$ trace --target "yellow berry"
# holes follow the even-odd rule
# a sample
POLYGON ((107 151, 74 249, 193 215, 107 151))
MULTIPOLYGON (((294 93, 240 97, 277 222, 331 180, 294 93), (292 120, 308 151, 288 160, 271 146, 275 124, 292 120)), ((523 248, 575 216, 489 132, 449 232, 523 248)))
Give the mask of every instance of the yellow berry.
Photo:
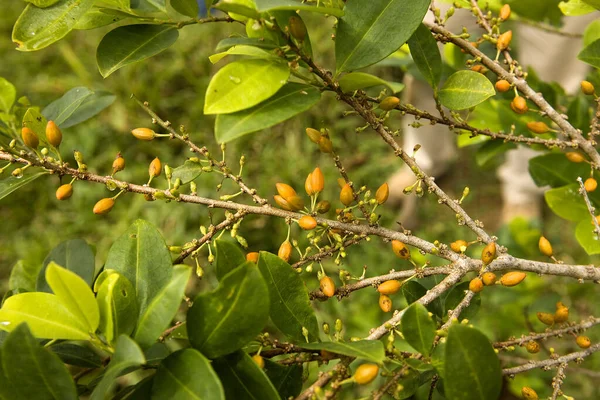
POLYGON ((287 211, 293 211, 292 207, 290 205, 283 197, 279 195, 275 195, 274 198, 275 201, 279 207, 287 211))
POLYGON ((400 281, 396 280, 388 280, 379 285, 377 289, 379 293, 386 295, 394 294, 398 292, 403 284, 400 281))
POLYGON ((378 204, 382 204, 386 202, 389 196, 389 186, 387 183, 383 183, 377 190, 375 196, 375 198, 378 204))
POLYGON ((328 297, 330 297, 334 296, 336 289, 334 281, 330 277, 326 276, 320 280, 320 289, 322 293, 328 297))
POLYGON ((482 280, 485 286, 489 286, 494 285, 497 279, 496 275, 492 272, 485 272, 482 276, 482 280))
POLYGON ((515 286, 522 282, 526 277, 526 273, 518 271, 514 271, 505 274, 501 277, 500 282, 503 286, 510 287, 515 286))
POLYGON ((33 149, 36 149, 39 145, 39 139, 36 133, 28 127, 23 127, 21 133, 22 138, 25 145, 33 149))
POLYGON ((511 42, 512 38, 512 31, 510 30, 500 35, 497 40, 496 46, 498 50, 502 51, 508 48, 511 42))
POLYGON ((106 214, 111 211, 116 201, 112 198, 103 198, 96 203, 93 209, 93 213, 99 215, 106 214))
POLYGON ((346 183, 340 192, 340 200, 344 205, 345 206, 349 206, 354 201, 353 192, 352 188, 351 187, 348 183, 346 183))
POLYGON ((59 200, 65 200, 71 197, 73 193, 73 188, 71 184, 63 184, 57 189, 56 194, 56 198, 59 200))
POLYGON ((587 192, 592 192, 596 190, 598 185, 596 180, 595 179, 590 177, 584 182, 584 187, 587 192))
POLYGON ((467 246, 468 248, 468 243, 464 240, 458 240, 456 241, 451 243, 450 246, 450 247, 454 252, 459 253, 463 252, 463 247, 466 251, 467 246))
POLYGON ((589 337, 580 335, 581 336, 577 336, 576 341, 577 345, 581 348, 585 349, 589 348, 591 344, 591 339, 590 341, 589 337))
POLYGON ((297 194, 295 190, 289 185, 284 183, 276 183, 276 188, 278 192, 278 194, 287 200, 291 197, 293 196, 297 196, 297 194))
POLYGON ((568 160, 575 163, 580 163, 585 161, 585 157, 579 153, 577 152, 567 152, 565 155, 568 160))
POLYGON ((508 20, 511 14, 511 8, 509 4, 504 4, 500 10, 499 17, 502 21, 508 20))
POLYGON ((293 249, 291 244, 288 239, 280 245, 278 252, 279 259, 280 258, 286 262, 288 262, 291 256, 292 251, 293 249))
POLYGON ((400 102, 400 99, 394 96, 388 96, 381 101, 379 105, 380 108, 385 111, 389 111, 397 107, 400 102))
POLYGON ((252 355, 252 359, 260 369, 263 369, 265 364, 263 357, 257 354, 253 356, 252 355))
POLYGON ((52 146, 57 147, 61 144, 62 140, 62 132, 54 122, 55 121, 48 121, 46 127, 46 137, 48 141, 52 146))
POLYGON ((393 251, 396 255, 398 257, 402 259, 409 259, 410 257, 410 252, 406 245, 400 241, 396 240, 392 240, 392 247, 393 251))
POLYGON ((480 292, 484 289, 484 285, 482 280, 480 278, 476 277, 469 282, 469 290, 475 293, 479 293, 480 292))
POLYGON ((526 349, 529 353, 534 354, 539 352, 540 350, 540 345, 536 341, 530 340, 526 345, 526 349))
POLYGON ((296 211, 301 210, 304 206, 304 200, 299 196, 295 195, 288 198, 286 200, 292 211, 296 211))
POLYGON ((314 229, 317 225, 317 222, 314 217, 307 215, 305 215, 298 220, 298 223, 301 228, 305 230, 310 230, 314 229))
POLYGON ((554 321, 557 323, 562 323, 567 321, 569 317, 569 308, 565 306, 562 302, 557 302, 556 307, 556 311, 554 315, 554 321))
POLYGON ((528 111, 528 107, 524 98, 520 96, 515 96, 515 97, 510 104, 511 109, 516 113, 519 114, 523 114, 527 112, 528 111))
POLYGON ((553 249, 550 242, 543 236, 541 236, 539 240, 538 245, 540 252, 544 255, 550 257, 553 255, 553 249))
POLYGON ((317 144, 319 144, 319 142, 321 138, 322 135, 320 134, 322 133, 317 130, 312 128, 306 128, 306 133, 311 141, 317 144))
POLYGON ((522 395, 525 400, 538 400, 539 398, 537 394, 532 388, 528 387, 523 387, 521 391, 522 395))
POLYGON ((259 254, 258 252, 250 252, 246 254, 246 260, 251 262, 256 263, 258 262, 259 254))
POLYGON ((367 384, 373 381, 377 376, 379 371, 379 367, 375 364, 368 363, 370 364, 363 364, 358 367, 355 372, 353 376, 353 380, 357 383, 362 385, 363 384, 367 384))
POLYGON ((321 136, 318 143, 320 150, 324 153, 330 153, 333 151, 333 147, 332 142, 329 138, 325 136, 321 136))
POLYGON ((157 177, 161 175, 162 167, 160 159, 157 156, 150 164, 148 169, 149 175, 152 178, 157 177))
POLYGON ((546 133, 548 132, 550 128, 549 129, 548 125, 543 122, 539 121, 531 121, 526 124, 527 127, 532 133, 537 134, 541 134, 546 133))
POLYGON ((125 168, 125 160, 121 155, 121 153, 118 153, 114 161, 113 160, 112 169, 113 169, 112 173, 113 175, 118 172, 121 171, 125 168))
POLYGON ((323 191, 324 187, 324 177, 322 172, 319 167, 316 167, 310 175, 311 181, 312 190, 313 190, 315 194, 320 192, 323 191))
POLYGON ((152 129, 146 128, 136 128, 131 131, 132 132, 133 136, 140 140, 148 141, 153 140, 156 134, 152 129))
POLYGON ((587 81, 582 81, 581 84, 581 88, 582 92, 586 95, 593 95, 595 92, 595 88, 593 84, 591 82, 587 81))
POLYGON ((539 320, 546 325, 550 326, 554 324, 555 323, 554 316, 553 314, 544 312, 539 312, 536 314, 538 319, 539 320))
POLYGON ((382 311, 385 312, 390 312, 392 309, 392 301, 390 297, 384 294, 381 294, 379 298, 379 305, 382 311))
POLYGON ((482 252, 481 257, 481 259, 485 265, 486 265, 492 262, 496 255, 496 246, 494 242, 490 242, 490 243, 486 245, 482 252))

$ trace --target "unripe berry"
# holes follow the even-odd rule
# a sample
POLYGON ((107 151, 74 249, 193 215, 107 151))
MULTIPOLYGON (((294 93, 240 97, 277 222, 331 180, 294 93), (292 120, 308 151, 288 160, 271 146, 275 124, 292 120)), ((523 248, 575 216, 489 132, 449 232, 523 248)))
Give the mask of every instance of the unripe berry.
POLYGON ((305 39, 307 34, 307 30, 305 25, 301 18, 297 16, 291 16, 288 21, 290 34, 296 39, 301 42, 305 39))
POLYGON ((458 240, 456 241, 451 243, 450 246, 450 247, 454 252, 459 253, 463 252, 463 247, 466 251, 468 244, 465 240, 458 240))
POLYGON ((593 95, 595 92, 595 88, 593 84, 591 82, 587 81, 581 81, 581 88, 582 92, 586 95, 593 95))
POLYGON ((278 252, 278 257, 287 262, 289 261, 293 249, 291 244, 288 239, 281 244, 279 249, 278 252))
POLYGON ((510 88, 510 83, 506 80, 499 80, 495 83, 495 87, 498 92, 507 92, 510 88))
POLYGON ((57 147, 61 144, 62 140, 62 132, 54 122, 55 121, 48 121, 46 127, 46 137, 48 141, 52 146, 57 147))
POLYGON ((544 255, 550 257, 553 255, 553 249, 549 241, 543 236, 541 236, 539 240, 538 245, 540 252, 544 255))
POLYGON ((500 10, 499 17, 502 21, 508 20, 511 14, 511 8, 509 4, 504 4, 500 10))
POLYGON ((545 324, 546 325, 550 326, 554 324, 555 320, 554 319, 554 315, 550 313, 540 312, 536 313, 538 320, 545 324))
POLYGON ((398 257, 402 259, 409 259, 410 257, 410 252, 406 245, 403 243, 397 240, 392 240, 392 247, 393 251, 396 255, 398 257))
POLYGON ((526 277, 526 273, 518 271, 514 271, 505 274, 501 277, 500 282, 503 286, 510 287, 515 286, 522 282, 526 277))
POLYGON ((352 378, 358 384, 367 384, 373 381, 377 376, 379 371, 379 367, 375 364, 367 363, 369 364, 363 364, 358 367, 355 372, 352 378))
POLYGON ((330 297, 334 296, 336 288, 334 282, 330 277, 326 276, 320 280, 320 289, 323 294, 328 297, 330 297))
POLYGON ((510 30, 500 35, 497 40, 496 46, 498 50, 502 51, 508 48, 511 42, 512 38, 512 31, 510 30))
POLYGON ((375 198, 378 204, 382 204, 386 202, 389 196, 389 186, 387 183, 383 183, 377 190, 375 196, 375 198))
POLYGON ((258 262, 259 254, 258 252, 250 252, 246 254, 246 260, 251 262, 256 263, 258 262))
POLYGON ((113 175, 118 172, 123 170, 125 167, 125 160, 121 155, 121 153, 118 153, 112 165, 112 173, 113 175))
POLYGON ((39 145, 39 139, 36 133, 31 130, 31 129, 27 127, 23 127, 21 133, 22 138, 25 145, 33 149, 36 149, 39 145))
POLYGON ((565 306, 562 302, 557 302, 556 307, 556 311, 554 315, 554 321, 557 323, 562 323, 567 321, 569 317, 569 308, 565 306))
POLYGON ((581 348, 586 349, 590 347, 591 345, 591 340, 588 338, 590 337, 579 335, 581 336, 577 336, 576 340, 576 344, 581 348))
POLYGON ((538 342, 531 340, 533 341, 529 341, 526 345, 526 349, 529 353, 534 354, 539 352, 540 350, 540 346, 538 342))
POLYGON ((317 225, 317 222, 314 217, 307 215, 305 215, 298 220, 298 223, 301 228, 305 230, 310 230, 314 229, 317 225))
POLYGON ((316 206, 316 211, 320 214, 324 214, 328 212, 331 206, 330 202, 326 200, 321 200, 323 201, 319 201, 316 206))
POLYGON ((319 142, 321 138, 322 135, 320 134, 322 133, 317 130, 312 128, 306 128, 306 133, 311 141, 317 144, 319 144, 319 142))
POLYGON ((146 128, 136 128, 131 131, 134 137, 135 137, 140 140, 149 141, 153 140, 156 134, 152 129, 146 128))
POLYGON ((584 187, 587 192, 592 192, 596 190, 598 185, 597 181, 593 178, 589 177, 584 183, 584 187))
POLYGON ((57 189, 56 194, 56 198, 59 200, 65 200, 71 197, 73 193, 73 188, 71 184, 63 184, 57 189))
POLYGON ((492 272, 485 272, 482 276, 482 278, 481 278, 485 286, 489 286, 494 285, 497 279, 496 275, 492 272))
POLYGON ((265 364, 263 357, 257 354, 253 356, 252 355, 252 359, 260 369, 263 369, 265 364))
POLYGON ((568 160, 575 163, 580 163, 585 161, 585 157, 579 153, 577 152, 567 152, 565 155, 568 160))
POLYGON ((112 198, 103 198, 96 203, 93 209, 93 213, 99 215, 106 214, 111 211, 116 201, 112 198))
POLYGON ((379 105, 380 108, 385 111, 389 111, 397 107, 400 102, 400 99, 394 96, 388 96, 381 101, 379 105))
POLYGON ((524 98, 520 96, 515 96, 515 97, 510 104, 511 109, 516 113, 519 114, 523 114, 527 112, 528 111, 528 107, 524 98))
POLYGON ((484 285, 482 280, 480 278, 476 277, 469 282, 469 290, 475 293, 479 293, 480 292, 484 289, 484 285))
POLYGON ((390 312, 392 309, 392 301, 389 296, 382 294, 381 294, 379 298, 379 305, 382 311, 385 312, 390 312))
POLYGON ((481 259, 485 265, 486 265, 492 262, 496 255, 496 246, 494 242, 490 242, 490 243, 486 245, 482 252, 481 257, 481 259))
POLYGON ((278 192, 278 194, 284 198, 286 200, 293 196, 297 196, 296 192, 291 186, 284 183, 276 183, 276 188, 278 192))
POLYGON ((148 169, 149 175, 152 178, 160 176, 162 169, 161 161, 157 156, 150 164, 148 169))
POLYGON ((325 136, 321 136, 318 143, 320 150, 324 153, 330 153, 333 151, 333 147, 332 142, 329 138, 325 136))
POLYGON ((401 281, 395 280, 388 280, 390 281, 386 281, 379 285, 377 289, 380 294, 387 295, 393 294, 397 293, 400 289, 402 285, 401 281))
POLYGON ((532 133, 537 134, 543 134, 548 132, 550 128, 549 129, 548 125, 543 122, 539 121, 531 121, 526 124, 527 127, 532 133))
POLYGON ((344 206, 349 206, 354 201, 353 192, 352 188, 351 187, 348 183, 346 183, 340 192, 340 200, 344 206))
POLYGON ((525 400, 538 400, 539 398, 537 394, 532 388, 528 387, 523 387, 521 391, 522 395, 525 400))

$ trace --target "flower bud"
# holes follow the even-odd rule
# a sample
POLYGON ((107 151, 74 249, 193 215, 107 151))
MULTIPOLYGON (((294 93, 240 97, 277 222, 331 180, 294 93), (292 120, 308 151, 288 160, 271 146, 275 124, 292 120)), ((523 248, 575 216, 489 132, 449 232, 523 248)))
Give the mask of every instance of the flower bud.
POLYGON ((152 129, 146 128, 136 128, 131 131, 132 132, 133 136, 140 140, 148 141, 153 140, 156 134, 152 129))
POLYGON ((539 352, 540 350, 540 345, 536 341, 530 340, 526 345, 526 349, 529 353, 534 354, 539 352))
POLYGON ((381 294, 379 298, 379 305, 382 311, 387 313, 391 311, 393 306, 392 301, 390 297, 384 294, 381 294))
POLYGON ((526 277, 526 273, 518 271, 514 271, 505 274, 501 277, 500 282, 503 286, 510 287, 515 286, 522 282, 526 277))
POLYGON ((480 278, 476 277, 469 282, 469 290, 475 293, 479 293, 480 292, 484 289, 484 285, 482 280, 480 278))
POLYGON ((57 189, 56 194, 56 198, 59 200, 66 200, 72 196, 73 192, 73 188, 71 184, 63 184, 57 189))
POLYGON ((402 259, 409 259, 410 257, 410 252, 408 248, 407 248, 405 244, 398 240, 392 240, 392 247, 393 251, 396 255, 398 257, 402 259))
POLYGON ((492 272, 485 272, 482 276, 481 278, 484 285, 487 286, 489 286, 494 285, 497 279, 496 275, 492 272))
POLYGON ((582 92, 586 95, 593 95, 595 92, 595 88, 593 84, 591 82, 587 81, 581 81, 581 88, 582 92))
POLYGON ((378 204, 382 204, 386 202, 389 196, 389 186, 387 183, 383 183, 377 190, 375 196, 375 198, 378 204))
POLYGON ((397 293, 400 289, 402 285, 401 281, 395 280, 389 280, 380 284, 377 289, 378 292, 384 295, 389 295, 397 293))
POLYGON ((494 242, 490 242, 483 250, 481 255, 481 259, 485 265, 486 265, 492 262, 496 255, 496 246, 494 242))
POLYGON ((590 177, 584 182, 584 187, 587 193, 588 192, 592 192, 596 190, 598 185, 596 180, 595 179, 590 177))
POLYGON ((289 31, 292 37, 301 42, 305 39, 307 34, 307 30, 305 25, 301 18, 297 16, 291 16, 288 21, 289 31))
POLYGON ((450 246, 451 250, 457 253, 462 253, 468 247, 468 243, 464 240, 458 240, 456 241, 451 243, 450 246))
POLYGON ((381 101, 379 105, 380 108, 385 111, 389 111, 395 108, 400 104, 400 100, 398 97, 392 96, 388 96, 381 101))
POLYGON ((323 201, 319 201, 316 206, 316 211, 320 214, 324 214, 328 212, 330 208, 331 205, 329 201, 325 200, 321 200, 323 201))
POLYGON ((113 175, 118 172, 123 170, 125 167, 125 160, 121 155, 121 153, 118 153, 112 165, 112 173, 113 175))
POLYGON ((157 177, 161 175, 162 167, 160 159, 157 157, 150 163, 148 171, 150 178, 152 178, 157 177))
POLYGON ((539 398, 537 394, 532 388, 528 387, 523 387, 521 391, 522 395, 525 400, 538 400, 539 398))
POLYGON ((511 14, 511 8, 509 4, 504 4, 501 8, 500 10, 499 17, 502 21, 508 20, 511 14))
POLYGON ((30 148, 35 149, 39 146, 39 139, 36 133, 28 127, 23 127, 21 133, 22 138, 25 145, 30 148))
POLYGON ((330 277, 326 276, 320 280, 320 289, 323 294, 328 297, 330 297, 334 296, 336 289, 334 281, 330 278, 330 277))
POLYGON ((576 344, 581 348, 586 349, 590 347, 591 345, 591 341, 589 337, 580 335, 581 336, 577 336, 576 340, 576 344))
POLYGON ((544 312, 537 312, 537 319, 546 325, 550 326, 554 324, 555 323, 554 316, 553 314, 544 312))
POLYGON ((358 367, 355 372, 352 378, 356 383, 362 385, 367 384, 373 381, 377 376, 379 372, 379 367, 375 364, 369 363, 367 364, 363 364, 358 367))
POLYGON ((62 140, 62 132, 54 122, 55 121, 48 121, 46 127, 46 137, 48 141, 52 146, 57 147, 61 144, 62 140))
POLYGON ((351 187, 348 183, 346 183, 340 192, 340 200, 344 205, 345 206, 349 206, 354 201, 353 192, 352 188, 351 187))
POLYGON ((320 134, 322 133, 317 130, 312 128, 306 128, 306 133, 311 141, 317 144, 319 144, 319 142, 321 138, 322 135, 320 134))
POLYGON ((508 48, 511 42, 512 38, 512 31, 510 30, 500 35, 497 40, 496 46, 498 50, 502 51, 508 48))
POLYGON ((550 242, 543 236, 541 236, 539 240, 538 245, 540 252, 544 255, 550 258, 553 254, 553 249, 550 242))
POLYGON ((524 98, 520 96, 515 96, 515 98, 511 101, 510 106, 513 111, 518 114, 523 114, 527 112, 528 111, 528 107, 524 98))
POLYGON ((310 230, 314 229, 317 225, 317 222, 314 217, 307 215, 305 215, 298 220, 298 223, 301 228, 305 230, 310 230))
POLYGON ((549 129, 548 125, 543 122, 539 121, 531 121, 526 124, 527 127, 532 133, 537 134, 543 134, 548 132, 550 128, 549 129))
POLYGON ((260 369, 263 369, 265 364, 263 357, 257 354, 256 353, 253 357, 252 355, 252 359, 260 369))
POLYGON ((111 211, 116 201, 112 198, 103 198, 97 202, 93 208, 93 213, 99 215, 106 214, 111 211))
POLYGON ((259 253, 257 252, 250 252, 246 254, 246 260, 254 263, 258 263, 259 253))
POLYGON ((585 157, 581 154, 577 152, 567 152, 565 155, 568 160, 574 163, 580 163, 584 161, 585 161, 585 157))
POLYGON ((288 239, 281 244, 279 249, 278 252, 278 257, 287 262, 289 261, 293 249, 291 244, 288 239))

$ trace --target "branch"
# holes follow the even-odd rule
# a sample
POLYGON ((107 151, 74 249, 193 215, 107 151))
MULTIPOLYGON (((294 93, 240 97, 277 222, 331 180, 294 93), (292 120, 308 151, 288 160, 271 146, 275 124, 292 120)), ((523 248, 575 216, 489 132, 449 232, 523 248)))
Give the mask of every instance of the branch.
POLYGON ((501 349, 517 345, 522 346, 528 342, 534 340, 546 339, 546 338, 558 336, 565 334, 582 331, 596 325, 600 324, 600 318, 591 317, 587 320, 575 325, 570 326, 566 328, 559 329, 541 333, 537 333, 526 336, 522 336, 518 339, 514 339, 501 342, 497 342, 493 344, 493 348, 501 349))
POLYGON ((595 215, 595 209, 592 205, 581 177, 578 177, 577 180, 580 186, 579 192, 583 197, 587 207, 589 213, 592 219, 592 222, 594 226, 594 230, 593 231, 597 236, 600 235, 600 227, 597 219, 595 215))
POLYGON ((556 374, 552 381, 553 392, 551 398, 551 400, 557 400, 558 396, 562 394, 561 387, 563 383, 564 378, 566 377, 564 373, 565 369, 567 368, 568 364, 564 363, 566 364, 560 364, 559 366, 556 374))
POLYGON ((528 363, 520 366, 509 368, 502 369, 502 375, 513 375, 538 368, 544 368, 545 370, 553 366, 583 359, 588 356, 600 350, 600 342, 583 351, 573 353, 554 359, 548 359, 540 361, 531 361, 528 363))

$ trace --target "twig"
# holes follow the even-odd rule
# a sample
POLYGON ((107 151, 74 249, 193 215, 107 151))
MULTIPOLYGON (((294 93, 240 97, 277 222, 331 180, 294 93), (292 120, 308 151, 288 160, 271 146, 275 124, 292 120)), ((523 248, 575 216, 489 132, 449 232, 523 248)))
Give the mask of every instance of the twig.
POLYGON ((597 219, 595 215, 595 209, 592 205, 588 195, 583 181, 581 177, 577 177, 577 180, 580 186, 579 192, 583 197, 587 207, 589 213, 592 219, 592 222, 594 226, 593 232, 597 235, 596 236, 600 235, 600 226, 597 219))
POLYGON ((513 375, 531 370, 533 369, 542 368, 546 370, 553 366, 574 361, 581 360, 590 355, 600 350, 600 342, 583 351, 571 353, 567 355, 553 359, 548 359, 540 361, 530 361, 529 363, 515 367, 502 369, 502 375, 513 375))
POLYGON ((568 365, 569 364, 563 363, 565 364, 560 364, 557 370, 557 372, 555 376, 552 381, 553 392, 551 398, 551 400, 557 400, 558 396, 562 394, 561 389, 565 376, 566 377, 564 372, 568 365))
POLYGON ((537 340, 544 339, 574 332, 578 332, 596 325, 600 324, 600 318, 590 317, 589 319, 575 325, 570 326, 566 328, 559 329, 541 333, 536 333, 526 336, 522 336, 518 339, 513 339, 494 343, 492 347, 500 349, 515 345, 522 346, 532 340, 537 340))
MULTIPOLYGON (((323 259, 334 254, 340 250, 336 247, 332 247, 327 249, 323 249, 318 253, 311 256, 306 257, 297 262, 292 264, 292 268, 298 268, 308 263, 322 260, 323 259)), ((359 243, 368 236, 361 235, 360 236, 352 238, 343 242, 342 247, 346 248, 359 243)))
POLYGON ((454 309, 450 311, 447 322, 442 325, 440 329, 445 330, 449 328, 451 324, 457 320, 464 309, 469 306, 471 301, 475 294, 475 293, 469 290, 467 292, 461 301, 454 309))

